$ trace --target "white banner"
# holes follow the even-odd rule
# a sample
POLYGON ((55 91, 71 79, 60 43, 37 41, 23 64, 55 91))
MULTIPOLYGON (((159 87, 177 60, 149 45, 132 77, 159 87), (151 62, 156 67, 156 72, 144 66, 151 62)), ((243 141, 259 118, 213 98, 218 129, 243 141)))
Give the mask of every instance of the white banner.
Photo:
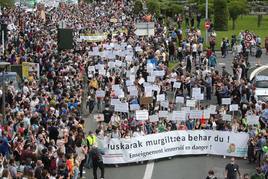
POLYGON ((129 139, 105 139, 99 142, 99 148, 103 150, 106 154, 103 157, 104 163, 107 164, 129 163, 133 162, 150 160, 162 158, 179 155, 207 154, 218 155, 232 156, 239 157, 243 157, 247 156, 247 149, 248 133, 237 133, 225 131, 199 130, 197 131, 174 131, 143 136, 138 137, 129 139))

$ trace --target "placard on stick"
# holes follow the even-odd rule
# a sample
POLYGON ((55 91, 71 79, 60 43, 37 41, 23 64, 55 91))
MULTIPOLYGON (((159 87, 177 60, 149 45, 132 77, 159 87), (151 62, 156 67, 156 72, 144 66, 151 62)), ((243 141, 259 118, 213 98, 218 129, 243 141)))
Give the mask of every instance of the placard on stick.
POLYGON ((222 98, 222 104, 226 105, 230 105, 231 103, 231 98, 222 98))
POLYGON ((147 105, 152 103, 153 101, 153 97, 141 97, 140 100, 140 104, 143 105, 147 105))
POLYGON ((144 120, 142 121, 147 120, 148 120, 149 115, 148 110, 136 110, 135 112, 136 116, 136 120, 144 120))

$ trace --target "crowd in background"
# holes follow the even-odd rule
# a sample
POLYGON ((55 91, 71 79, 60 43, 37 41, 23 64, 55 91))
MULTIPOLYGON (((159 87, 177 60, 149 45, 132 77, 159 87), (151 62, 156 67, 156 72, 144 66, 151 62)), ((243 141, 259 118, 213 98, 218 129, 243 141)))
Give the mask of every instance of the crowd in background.
MULTIPOLYGON (((252 137, 249 143, 249 159, 256 160, 266 174, 268 173, 265 153, 262 148, 266 145, 266 127, 268 118, 267 113, 268 107, 266 103, 255 100, 254 87, 247 79, 247 49, 236 40, 231 42, 232 47, 237 44, 233 66, 233 74, 229 74, 223 66, 222 71, 215 70, 218 64, 215 52, 215 41, 210 41, 210 48, 205 49, 201 31, 197 28, 200 24, 201 16, 197 15, 197 22, 188 19, 188 25, 187 29, 182 29, 182 15, 177 16, 178 27, 166 27, 161 20, 154 18, 155 26, 155 35, 150 37, 139 37, 135 35, 135 23, 143 19, 144 13, 132 14, 132 1, 123 1, 119 3, 110 2, 73 5, 66 4, 57 8, 46 8, 44 16, 18 8, 5 9, 1 16, 1 22, 8 24, 9 31, 8 40, 5 46, 5 54, 1 54, 1 60, 15 64, 20 64, 24 62, 40 63, 40 77, 35 73, 31 73, 27 79, 23 79, 22 89, 16 89, 10 82, 6 94, 6 116, 1 118, 0 167, 0 174, 5 178, 76 178, 82 177, 84 165, 89 166, 92 161, 90 153, 97 144, 97 140, 105 137, 114 138, 127 138, 175 130, 198 130, 203 129, 242 132, 248 132, 252 137), (167 116, 158 117, 159 111, 190 110, 185 105, 186 100, 194 98, 192 88, 200 88, 201 92, 209 103, 202 102, 196 104, 193 108, 204 110, 209 109, 211 100, 216 96, 218 107, 208 118, 194 119, 185 118, 181 121, 170 120, 167 116), (75 41, 75 49, 58 51, 57 40, 57 28, 61 20, 65 21, 67 28, 75 29, 75 38, 79 38, 79 33, 107 33, 107 39, 100 42, 75 41), (87 96, 87 110, 94 115, 98 113, 103 115, 95 132, 85 133, 85 121, 82 117, 82 99, 85 88, 87 96), (232 104, 239 104, 239 110, 232 121, 223 121, 222 114, 230 113, 227 105, 222 105, 222 98, 232 98, 232 104), (129 109, 131 104, 139 109, 147 109, 150 116, 158 116, 156 122, 151 120, 140 121, 135 118, 135 110, 129 109), (248 125, 246 116, 255 114, 261 116, 259 125, 248 125), (124 112, 115 109, 117 104, 127 103, 129 110, 124 112), (170 62, 180 62, 177 68, 172 70, 168 69, 170 62), (183 103, 176 102, 177 97, 183 97, 183 103), (142 102, 142 97, 147 97, 151 102, 142 102), (85 74, 88 79, 85 85, 84 78, 85 74), (165 97, 160 100, 160 95, 165 97), (100 96, 99 92, 105 93, 100 96), (115 23, 110 21, 116 19, 115 23)), ((224 58, 229 47, 228 42, 224 39, 221 46, 224 58)), ((212 29, 210 37, 216 37, 216 33, 212 29)), ((101 161, 101 156, 96 159, 101 161)))

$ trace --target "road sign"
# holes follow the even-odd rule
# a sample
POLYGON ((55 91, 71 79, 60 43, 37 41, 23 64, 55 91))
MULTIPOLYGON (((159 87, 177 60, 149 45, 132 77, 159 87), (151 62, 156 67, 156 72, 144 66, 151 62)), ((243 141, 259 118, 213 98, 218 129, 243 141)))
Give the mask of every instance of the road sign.
POLYGON ((246 41, 250 42, 253 38, 252 34, 250 33, 246 33, 245 36, 245 41, 246 41))
POLYGON ((210 27, 210 22, 205 22, 205 29, 207 29, 207 31, 210 27))

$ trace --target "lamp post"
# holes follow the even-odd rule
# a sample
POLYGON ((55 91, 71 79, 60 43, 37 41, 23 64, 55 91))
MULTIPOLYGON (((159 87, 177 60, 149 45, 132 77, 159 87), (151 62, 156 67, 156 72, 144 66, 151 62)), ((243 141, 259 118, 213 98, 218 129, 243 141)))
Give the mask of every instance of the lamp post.
MULTIPOLYGON (((208 18, 208 0, 206 0, 206 8, 205 19, 207 22, 208 18)), ((205 41, 207 45, 208 42, 208 29, 206 29, 206 38, 205 41)))

